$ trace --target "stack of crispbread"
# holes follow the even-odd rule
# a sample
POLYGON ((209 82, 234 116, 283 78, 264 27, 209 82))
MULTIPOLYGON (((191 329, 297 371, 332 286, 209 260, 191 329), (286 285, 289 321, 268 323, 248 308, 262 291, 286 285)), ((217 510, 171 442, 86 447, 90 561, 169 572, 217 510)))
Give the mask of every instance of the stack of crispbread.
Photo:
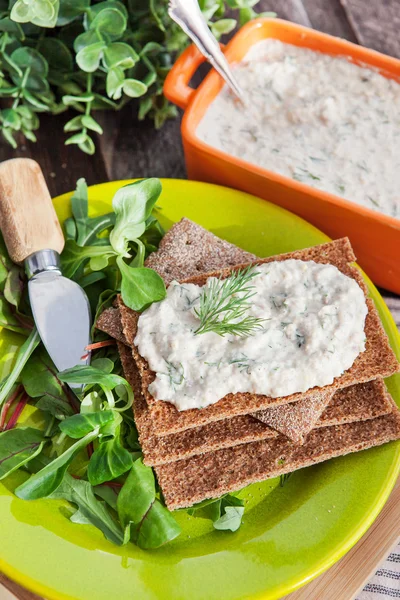
MULTIPOLYGON (((203 409, 193 409, 180 412, 170 403, 155 400, 147 390, 155 375, 134 345, 138 315, 126 307, 119 297, 116 306, 105 311, 98 320, 97 327, 117 339, 124 372, 135 393, 134 412, 145 463, 154 466, 167 506, 171 509, 180 508, 239 489, 249 484, 335 457, 400 438, 400 413, 387 391, 382 378, 399 370, 398 362, 391 349, 372 301, 367 298, 368 312, 365 326, 366 350, 358 356, 352 367, 330 385, 280 398, 251 394, 230 394, 216 403, 203 409)), ((234 267, 251 262, 267 262, 292 258, 333 264, 345 274, 355 279, 363 290, 367 291, 359 271, 350 264, 355 258, 348 239, 344 239, 312 248, 261 260, 219 238, 187 219, 181 219, 163 238, 159 250, 147 259, 146 265, 158 271, 168 285, 172 280, 189 281, 203 285, 210 274, 226 277, 234 267)))

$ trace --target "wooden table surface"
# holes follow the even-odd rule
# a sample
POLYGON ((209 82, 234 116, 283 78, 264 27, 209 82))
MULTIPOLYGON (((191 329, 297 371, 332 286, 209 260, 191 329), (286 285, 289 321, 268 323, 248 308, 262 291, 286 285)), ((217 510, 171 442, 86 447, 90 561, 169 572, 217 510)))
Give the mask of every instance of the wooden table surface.
MULTIPOLYGON (((63 124, 72 117, 69 113, 55 117, 40 115, 41 124, 36 145, 29 142, 23 145, 15 152, 6 144, 0 141, 0 161, 17 156, 32 157, 40 163, 53 196, 72 190, 78 178, 83 177, 91 184, 117 179, 153 176, 185 179, 186 175, 181 141, 179 119, 169 122, 159 131, 155 131, 151 122, 139 122, 134 118, 132 105, 128 105, 120 113, 104 112, 99 116, 105 134, 96 137, 97 153, 91 157, 80 152, 75 146, 64 146, 63 124)), ((400 58, 400 0, 302 0, 262 0, 256 9, 275 11, 279 17, 332 34, 400 58)), ((383 295, 400 329, 400 296, 381 290, 383 295)), ((13 593, 20 598, 32 600, 34 596, 12 584, 13 593)))

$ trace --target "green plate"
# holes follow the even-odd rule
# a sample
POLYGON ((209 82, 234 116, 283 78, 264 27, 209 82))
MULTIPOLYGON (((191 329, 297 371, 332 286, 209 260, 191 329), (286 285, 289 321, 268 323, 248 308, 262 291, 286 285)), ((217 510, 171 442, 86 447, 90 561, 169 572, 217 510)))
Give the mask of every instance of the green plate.
MULTIPOLYGON (((400 466, 400 446, 396 442, 328 462, 297 472, 282 489, 276 479, 248 487, 242 494, 247 503, 243 527, 235 533, 213 531, 209 521, 179 513, 178 518, 183 527, 182 536, 169 545, 156 551, 145 552, 132 545, 120 548, 111 545, 91 526, 75 525, 66 518, 69 510, 67 503, 45 500, 26 502, 18 499, 11 494, 19 479, 17 473, 0 484, 0 568, 7 575, 32 591, 51 599, 118 600, 232 600, 256 598, 275 599, 292 591, 329 567, 351 548, 372 523, 382 508, 395 482, 400 466)), ((165 179, 158 213, 163 226, 168 228, 185 215, 221 237, 261 256, 285 252, 325 242, 328 238, 306 222, 274 205, 237 191, 201 183, 165 179)), ((108 211, 113 194, 124 181, 93 186, 90 190, 91 210, 95 215, 108 211)), ((373 285, 366 280, 393 347, 400 357, 399 335, 387 308, 373 285)), ((18 338, 2 332, 0 336, 3 375, 10 369, 18 338)), ((54 200, 61 221, 69 214, 68 194, 54 200)), ((396 376, 387 381, 395 400, 400 401, 400 377, 396 376)))

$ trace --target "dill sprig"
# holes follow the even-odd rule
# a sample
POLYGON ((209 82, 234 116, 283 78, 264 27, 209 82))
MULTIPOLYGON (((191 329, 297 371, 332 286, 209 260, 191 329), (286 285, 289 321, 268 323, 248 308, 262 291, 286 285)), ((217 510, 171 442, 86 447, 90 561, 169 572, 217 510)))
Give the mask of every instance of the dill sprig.
POLYGON ((256 330, 261 328, 262 319, 244 315, 250 306, 249 299, 255 295, 254 286, 249 283, 258 273, 252 266, 242 270, 238 270, 224 280, 214 279, 206 286, 204 286, 200 297, 200 305, 194 312, 200 320, 200 326, 195 330, 194 334, 202 334, 208 332, 214 332, 221 336, 228 334, 244 337, 254 334, 256 330))

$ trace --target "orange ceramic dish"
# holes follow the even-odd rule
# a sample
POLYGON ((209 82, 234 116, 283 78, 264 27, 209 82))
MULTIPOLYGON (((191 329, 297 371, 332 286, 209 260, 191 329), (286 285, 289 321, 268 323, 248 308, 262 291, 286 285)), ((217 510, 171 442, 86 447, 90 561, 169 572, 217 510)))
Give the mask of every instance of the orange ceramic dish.
MULTIPOLYGON (((188 85, 190 80, 204 59, 195 46, 191 46, 179 58, 166 79, 163 92, 173 102, 185 110, 182 125, 182 135, 188 175, 190 179, 216 183, 239 189, 273 202, 299 215, 312 223, 332 237, 349 236, 359 262, 376 284, 400 294, 400 220, 359 205, 229 155, 202 142, 196 135, 197 126, 211 103, 223 86, 223 81, 215 71, 210 72, 196 91, 188 85)), ((226 48, 225 54, 230 63, 240 62, 253 44, 266 38, 275 38, 287 43, 334 55, 344 56, 352 62, 377 69, 385 76, 400 81, 400 60, 379 53, 323 33, 281 20, 271 19, 258 19, 247 24, 234 37, 226 48)))

